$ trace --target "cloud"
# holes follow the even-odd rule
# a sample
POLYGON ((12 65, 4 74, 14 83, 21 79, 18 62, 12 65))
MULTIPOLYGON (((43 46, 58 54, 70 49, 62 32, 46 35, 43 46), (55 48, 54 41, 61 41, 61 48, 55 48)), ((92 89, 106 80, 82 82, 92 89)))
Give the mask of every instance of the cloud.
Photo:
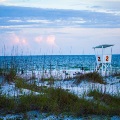
POLYGON ((35 38, 35 42, 40 43, 43 41, 43 37, 42 36, 38 36, 35 38))
POLYGON ((28 8, 22 7, 4 6, 0 6, 0 42, 0 46, 3 46, 3 42, 8 46, 12 47, 13 46, 17 46, 21 48, 27 49, 28 47, 31 52, 42 50, 42 53, 47 53, 46 51, 51 49, 51 47, 55 48, 56 52, 57 48, 61 48, 63 53, 65 54, 69 54, 70 49, 71 45, 73 49, 72 53, 77 54, 84 50, 83 49, 87 51, 86 53, 92 53, 92 47, 97 45, 106 43, 115 44, 115 49, 117 50, 113 53, 119 53, 120 49, 119 48, 120 39, 119 41, 120 36, 119 31, 120 33, 120 11, 118 11, 117 15, 113 14, 113 13, 117 11, 107 10, 103 7, 101 7, 94 5, 92 9, 89 6, 89 10, 77 10, 79 11, 74 10, 70 10, 48 9, 28 8), (5 35, 1 38, 1 33, 5 35), (101 29, 104 28, 106 29, 101 29))
POLYGON ((5 0, 0 0, 0 2, 3 2, 7 0, 5 0))
POLYGON ((31 23, 41 23, 45 24, 52 23, 51 21, 47 20, 36 19, 32 20, 34 19, 30 20, 32 19, 28 20, 30 19, 26 20, 26 22, 31 23))
POLYGON ((28 45, 28 43, 26 39, 24 38, 22 39, 21 40, 21 44, 24 45, 28 45))
POLYGON ((10 34, 9 33, 7 40, 9 40, 8 44, 10 44, 12 46, 16 45, 19 46, 28 46, 28 42, 26 38, 20 36, 14 33, 10 34))
POLYGON ((101 6, 93 6, 90 8, 101 8, 101 6))
POLYGON ((85 27, 92 28, 116 28, 120 27, 120 11, 116 11, 107 9, 104 9, 104 7, 97 8, 100 6, 93 6, 90 8, 89 6, 89 10, 69 10, 51 9, 45 9, 31 8, 7 6, 1 6, 0 9, 0 29, 9 29, 33 28, 41 28, 64 27, 68 26, 73 27, 82 27, 87 28, 85 27))
POLYGON ((15 19, 17 20, 10 20, 7 22, 19 23, 20 22, 24 22, 21 20, 15 19))
POLYGON ((55 47, 57 47, 56 42, 55 44, 55 39, 56 39, 54 35, 50 35, 48 36, 46 41, 48 45, 55 47))
POLYGON ((12 40, 12 44, 19 44, 20 42, 20 38, 15 34, 11 34, 10 37, 12 40))

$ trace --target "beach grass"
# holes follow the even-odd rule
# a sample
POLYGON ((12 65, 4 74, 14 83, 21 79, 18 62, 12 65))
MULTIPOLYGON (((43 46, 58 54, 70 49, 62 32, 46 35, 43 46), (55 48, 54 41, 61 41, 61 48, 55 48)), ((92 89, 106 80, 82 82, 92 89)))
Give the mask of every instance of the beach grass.
POLYGON ((86 81, 95 83, 106 84, 103 78, 99 73, 95 72, 91 72, 89 73, 81 74, 75 77, 76 81, 75 82, 76 84, 80 84, 83 80, 87 80, 86 81))
POLYGON ((99 115, 120 115, 119 113, 120 110, 118 106, 120 105, 120 98, 117 96, 112 96, 105 93, 103 94, 96 90, 92 91, 92 89, 87 95, 94 98, 94 100, 87 100, 84 98, 79 98, 78 96, 65 90, 60 88, 56 88, 50 87, 48 88, 43 86, 43 90, 44 89, 41 93, 41 87, 35 85, 30 85, 21 78, 19 78, 17 82, 16 81, 16 87, 21 88, 25 88, 30 90, 39 92, 39 94, 33 94, 31 91, 31 94, 27 94, 21 95, 18 96, 17 99, 13 97, 8 97, 1 95, 0 96, 0 107, 5 111, 8 113, 11 111, 15 113, 28 112, 26 111, 37 110, 43 112, 44 112, 57 115, 64 114, 69 114, 75 116, 83 116, 92 114, 99 115), (19 80, 19 83, 17 83, 18 82, 19 80))
POLYGON ((17 74, 15 69, 14 68, 10 68, 6 75, 5 74, 5 79, 9 82, 11 82, 15 79, 16 75, 17 74))
POLYGON ((16 77, 14 81, 16 87, 21 89, 21 88, 30 90, 36 92, 42 92, 42 91, 45 87, 44 86, 40 87, 42 86, 37 86, 34 82, 34 84, 27 83, 26 80, 20 77, 16 77))
POLYGON ((105 93, 103 93, 97 90, 91 90, 88 94, 88 96, 93 97, 95 102, 100 104, 104 104, 102 105, 106 106, 107 110, 106 112, 109 112, 107 113, 112 115, 112 114, 116 115, 114 114, 119 115, 120 115, 120 106, 119 108, 120 104, 120 96, 116 95, 112 95, 105 93))

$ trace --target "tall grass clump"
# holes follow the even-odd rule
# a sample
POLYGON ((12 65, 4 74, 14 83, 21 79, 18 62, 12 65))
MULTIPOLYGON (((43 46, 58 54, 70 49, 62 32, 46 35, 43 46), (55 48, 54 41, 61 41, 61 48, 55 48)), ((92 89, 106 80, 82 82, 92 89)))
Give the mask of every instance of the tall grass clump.
POLYGON ((103 105, 105 104, 100 104, 99 102, 95 103, 97 102, 87 100, 82 98, 80 98, 77 96, 67 92, 67 91, 64 90, 60 88, 56 89, 53 89, 49 90, 49 106, 52 113, 60 114, 61 113, 68 113, 74 116, 82 116, 91 114, 102 115, 108 115, 108 111, 110 111, 109 115, 110 114, 117 114, 115 113, 113 112, 117 109, 114 109, 114 111, 110 108, 106 106, 103 105))
POLYGON ((56 114, 65 113, 70 113, 74 115, 78 115, 91 113, 91 110, 92 108, 87 109, 89 104, 90 107, 93 107, 93 105, 91 105, 91 103, 84 99, 82 99, 82 100, 75 95, 71 93, 67 92, 67 91, 60 88, 54 89, 56 88, 49 87, 51 88, 41 88, 41 87, 34 85, 34 86, 27 83, 22 79, 20 78, 16 80, 16 87, 20 88, 24 88, 29 89, 33 91, 36 91, 40 93, 40 95, 32 95, 34 94, 29 95, 25 95, 20 97, 19 111, 37 110, 39 110, 43 112, 48 112, 56 114), (41 89, 42 89, 42 93, 44 94, 41 94, 41 89))
POLYGON ((16 77, 15 81, 14 79, 15 85, 18 89, 19 88, 28 89, 32 91, 38 92, 42 92, 42 91, 44 87, 40 86, 38 86, 35 84, 31 84, 26 82, 23 78, 17 77, 16 77))
POLYGON ((15 69, 14 68, 10 68, 6 75, 5 76, 5 77, 8 82, 14 81, 17 73, 15 69))
POLYGON ((28 95, 24 95, 20 97, 18 106, 17 109, 18 107, 17 112, 26 112, 32 110, 38 110, 44 112, 48 112, 49 109, 48 108, 47 104, 48 98, 46 96, 42 95, 37 95, 32 94, 28 95))
POLYGON ((32 110, 38 110, 42 112, 46 112, 57 115, 62 114, 60 113, 70 114, 74 116, 76 116, 92 114, 96 113, 96 110, 94 108, 98 109, 98 105, 97 105, 93 102, 88 101, 84 99, 78 98, 77 96, 70 93, 60 88, 56 89, 52 88, 50 88, 46 90, 46 92, 42 95, 35 95, 33 94, 21 96, 19 102, 17 112, 24 112, 32 110))
POLYGON ((48 105, 50 105, 50 109, 52 109, 51 113, 52 111, 53 113, 53 111, 58 113, 67 112, 72 112, 72 106, 70 106, 79 100, 79 98, 78 97, 70 93, 69 93, 66 91, 60 88, 54 89, 55 88, 50 88, 48 92, 49 100, 50 100, 50 104, 48 105))
POLYGON ((8 98, 4 95, 0 95, 0 109, 1 111, 5 111, 6 113, 10 113, 14 111, 16 104, 15 106, 15 102, 14 99, 10 98, 8 98))
POLYGON ((102 96, 97 93, 89 93, 89 96, 93 96, 95 100, 96 101, 87 100, 79 97, 60 88, 54 89, 56 88, 46 88, 46 92, 45 90, 44 94, 40 94, 36 95, 31 93, 31 94, 19 96, 17 101, 13 98, 9 98, 4 96, 0 96, 0 110, 3 109, 3 111, 6 111, 6 113, 12 113, 14 112, 21 113, 33 110, 37 110, 43 112, 45 112, 57 115, 62 114, 69 114, 75 116, 83 116, 92 114, 101 115, 120 115, 119 103, 119 99, 117 99, 111 98, 111 96, 100 99, 104 96, 102 96), (112 101, 107 102, 110 98, 112 101), (98 96, 97 97, 97 98, 94 97, 98 96))
POLYGON ((0 68, 0 75, 3 76, 4 76, 4 77, 7 82, 11 82, 12 80, 12 83, 15 78, 17 74, 17 64, 18 64, 16 60, 15 62, 15 58, 13 59, 12 55, 11 57, 5 56, 4 55, 4 59, 1 61, 0 65, 1 63, 0 68))
POLYGON ((87 80, 85 81, 96 83, 105 84, 105 82, 103 78, 99 73, 95 72, 91 72, 89 73, 81 74, 75 77, 76 79, 75 83, 78 84, 82 82, 83 80, 87 80))
POLYGON ((0 68, 0 76, 4 76, 7 81, 9 82, 14 81, 15 78, 17 73, 15 69, 12 68, 8 69, 5 68, 3 69, 0 68))
POLYGON ((116 95, 113 96, 109 94, 105 93, 102 93, 97 90, 92 90, 94 91, 90 91, 88 94, 88 96, 92 96, 94 99, 95 100, 97 101, 95 102, 102 104, 107 107, 108 111, 105 112, 108 112, 109 114, 120 115, 120 106, 119 108, 120 104, 120 96, 114 96, 116 95))
POLYGON ((42 78, 41 80, 42 82, 46 82, 47 81, 50 86, 53 85, 55 80, 53 76, 48 77, 50 78, 42 78))
POLYGON ((0 68, 0 76, 4 75, 3 74, 3 70, 4 69, 0 68))

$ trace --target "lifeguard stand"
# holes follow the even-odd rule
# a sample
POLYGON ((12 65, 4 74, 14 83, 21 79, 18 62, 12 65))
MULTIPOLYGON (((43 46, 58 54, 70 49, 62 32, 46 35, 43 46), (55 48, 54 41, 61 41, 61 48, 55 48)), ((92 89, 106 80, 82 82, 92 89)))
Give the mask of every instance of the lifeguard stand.
POLYGON ((114 45, 104 44, 102 45, 98 45, 100 46, 93 47, 95 52, 96 60, 96 65, 95 70, 101 74, 103 76, 107 76, 111 74, 112 70, 111 62, 112 58, 112 46, 114 45), (110 48, 109 53, 106 54, 105 51, 106 48, 110 48), (98 51, 99 48, 99 53, 98 51))

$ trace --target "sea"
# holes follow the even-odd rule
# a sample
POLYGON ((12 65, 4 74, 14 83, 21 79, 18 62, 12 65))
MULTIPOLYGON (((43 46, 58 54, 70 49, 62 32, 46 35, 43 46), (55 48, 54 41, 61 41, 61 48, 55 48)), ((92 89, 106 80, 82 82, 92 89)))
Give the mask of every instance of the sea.
MULTIPOLYGON (((5 68, 3 67, 10 68, 12 66, 16 67, 17 69, 30 70, 28 71, 35 70, 40 70, 38 71, 45 70, 71 70, 76 69, 78 70, 84 67, 84 70, 89 70, 89 71, 94 69, 96 64, 96 59, 95 55, 31 55, 27 56, 0 56, 0 68, 5 68)), ((116 70, 120 70, 120 54, 116 54, 118 55, 112 55, 111 66, 112 64, 112 69, 116 70)))

